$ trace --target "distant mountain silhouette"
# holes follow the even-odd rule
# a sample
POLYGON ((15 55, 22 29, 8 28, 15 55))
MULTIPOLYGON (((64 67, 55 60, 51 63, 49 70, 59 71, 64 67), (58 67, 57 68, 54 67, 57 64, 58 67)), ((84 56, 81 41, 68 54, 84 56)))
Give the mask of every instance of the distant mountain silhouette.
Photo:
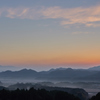
POLYGON ((87 69, 90 70, 100 71, 100 66, 96 66, 94 67, 87 69))
POLYGON ((97 71, 97 73, 94 73, 94 74, 83 77, 81 78, 85 80, 86 80, 99 81, 100 81, 100 71, 97 71))
POLYGON ((29 69, 30 70, 26 69, 23 69, 19 71, 5 71, 0 73, 0 77, 9 78, 29 78, 30 77, 31 78, 37 75, 37 72, 33 70, 29 69))
POLYGON ((66 70, 68 68, 64 68, 60 67, 60 68, 53 69, 55 68, 53 68, 48 71, 49 72, 51 72, 57 70, 66 70))
POLYGON ((73 80, 77 80, 83 77, 84 77, 95 74, 96 73, 98 72, 94 71, 84 70, 80 69, 82 70, 78 69, 80 70, 77 69, 77 70, 69 68, 68 68, 64 70, 62 70, 58 69, 50 71, 48 72, 50 73, 44 73, 43 75, 43 72, 41 76, 40 74, 37 78, 36 76, 36 79, 43 79, 54 80, 61 81, 65 81, 68 80, 66 81, 70 80, 68 81, 73 80))
POLYGON ((57 81, 55 80, 60 81, 73 80, 84 79, 85 81, 85 77, 87 79, 93 79, 90 77, 94 77, 92 76, 96 77, 100 76, 98 71, 94 71, 88 70, 77 69, 77 70, 69 68, 65 69, 60 69, 62 68, 58 69, 57 69, 46 71, 37 72, 37 71, 29 69, 24 69, 17 71, 8 71, 0 72, 0 78, 6 78, 15 79, 20 78, 21 80, 21 78, 25 79, 29 79, 44 80, 53 80, 57 81))

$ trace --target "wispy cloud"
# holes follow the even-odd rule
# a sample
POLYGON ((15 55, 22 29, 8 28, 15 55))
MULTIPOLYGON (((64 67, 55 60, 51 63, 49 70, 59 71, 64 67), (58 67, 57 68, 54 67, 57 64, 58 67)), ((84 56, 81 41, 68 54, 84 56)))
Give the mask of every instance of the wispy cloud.
POLYGON ((68 26, 66 25, 80 24, 78 25, 82 24, 88 27, 100 27, 100 24, 96 23, 99 22, 100 22, 100 6, 98 6, 100 5, 86 8, 81 7, 73 8, 65 8, 57 7, 53 7, 45 8, 47 7, 33 8, 27 8, 23 7, 15 8, 0 8, 0 16, 3 16, 11 18, 29 19, 60 19, 61 23, 60 21, 61 25, 68 26))
POLYGON ((78 31, 77 32, 73 32, 71 33, 76 35, 77 34, 92 34, 90 33, 94 34, 91 32, 84 32, 78 31))
POLYGON ((41 17, 41 15, 40 10, 33 8, 27 8, 22 7, 18 8, 9 8, 5 9, 5 14, 6 12, 5 17, 12 18, 28 19, 36 19, 40 17, 41 17))

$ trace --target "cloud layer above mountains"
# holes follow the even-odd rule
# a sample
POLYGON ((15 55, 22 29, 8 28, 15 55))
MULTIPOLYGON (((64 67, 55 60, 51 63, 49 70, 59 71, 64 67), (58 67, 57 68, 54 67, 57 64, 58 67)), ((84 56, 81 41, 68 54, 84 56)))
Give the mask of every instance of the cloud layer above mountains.
POLYGON ((62 8, 58 6, 50 7, 30 7, 32 8, 28 7, 27 8, 25 7, 9 8, 0 8, 0 17, 3 17, 1 16, 11 18, 26 19, 32 19, 30 20, 39 19, 58 19, 60 23, 60 24, 65 26, 67 25, 71 25, 75 24, 84 25, 88 27, 99 27, 100 25, 100 5, 96 5, 98 6, 93 6, 85 8, 81 7, 71 8, 62 8))

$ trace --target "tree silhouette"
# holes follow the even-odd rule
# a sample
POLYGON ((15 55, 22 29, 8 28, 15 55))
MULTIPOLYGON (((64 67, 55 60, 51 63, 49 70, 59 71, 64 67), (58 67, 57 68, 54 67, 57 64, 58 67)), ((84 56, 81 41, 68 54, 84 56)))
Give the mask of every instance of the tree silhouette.
POLYGON ((0 90, 0 100, 80 100, 80 99, 66 92, 60 91, 48 91, 44 89, 39 89, 37 90, 33 88, 28 89, 30 90, 21 89, 23 90, 17 89, 12 91, 3 89, 4 90, 0 90))

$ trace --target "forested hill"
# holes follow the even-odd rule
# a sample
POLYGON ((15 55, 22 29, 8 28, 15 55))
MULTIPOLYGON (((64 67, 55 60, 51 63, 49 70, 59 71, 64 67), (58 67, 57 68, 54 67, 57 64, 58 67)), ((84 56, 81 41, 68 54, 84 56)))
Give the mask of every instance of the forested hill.
POLYGON ((11 91, 7 90, 0 90, 0 100, 81 100, 79 98, 73 95, 63 91, 55 91, 57 90, 53 91, 48 91, 44 89, 39 89, 37 90, 33 88, 28 89, 30 90, 23 90, 25 89, 19 90, 19 89, 11 91))
POLYGON ((55 87, 51 86, 48 86, 37 83, 38 84, 25 83, 27 84, 20 83, 16 83, 18 84, 11 85, 7 88, 10 90, 16 90, 17 88, 22 89, 28 89, 34 87, 34 89, 38 90, 39 89, 44 89, 48 91, 52 91, 56 90, 59 91, 63 91, 71 94, 78 97, 82 100, 87 100, 87 99, 89 96, 87 92, 83 89, 79 88, 71 88, 65 87, 67 88, 63 87, 59 87, 53 86, 55 87))
POLYGON ((95 95, 97 96, 93 96, 90 100, 100 100, 100 92, 95 95))

